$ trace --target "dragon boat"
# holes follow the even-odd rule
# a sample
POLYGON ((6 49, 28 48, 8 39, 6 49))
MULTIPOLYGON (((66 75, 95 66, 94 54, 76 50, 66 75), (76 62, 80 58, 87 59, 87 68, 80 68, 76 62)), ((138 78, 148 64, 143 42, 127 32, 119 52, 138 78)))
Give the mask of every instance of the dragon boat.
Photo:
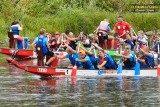
MULTIPOLYGON (((154 69, 145 69, 139 70, 137 73, 137 70, 125 70, 125 69, 119 72, 118 70, 119 68, 116 70, 97 70, 99 69, 91 70, 77 69, 75 74, 74 76, 83 77, 99 77, 116 76, 148 76, 155 77, 160 76, 160 65, 158 65, 158 67, 154 69)), ((18 64, 14 59, 10 58, 8 58, 7 61, 19 68, 20 68, 26 71, 27 72, 41 76, 46 77, 50 76, 53 77, 61 76, 65 76, 70 77, 68 76, 72 76, 74 75, 72 75, 76 68, 71 69, 65 68, 56 68, 56 65, 51 67, 39 66, 23 65, 18 64)), ((58 61, 56 61, 53 63, 58 63, 58 61)))

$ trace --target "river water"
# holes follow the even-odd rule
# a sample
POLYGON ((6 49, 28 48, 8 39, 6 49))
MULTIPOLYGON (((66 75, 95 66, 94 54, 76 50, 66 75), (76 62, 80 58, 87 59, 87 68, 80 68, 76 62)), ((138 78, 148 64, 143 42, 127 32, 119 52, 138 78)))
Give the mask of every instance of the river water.
MULTIPOLYGON (((28 73, 11 65, 6 62, 0 64, 0 106, 3 107, 60 107, 99 107, 160 107, 160 78, 156 77, 117 77, 95 78, 78 78, 74 79, 65 77, 48 79, 41 79, 39 76, 28 73)), ((34 62, 32 61, 25 61, 26 64, 34 62)), ((24 64, 24 61, 19 62, 24 64)))

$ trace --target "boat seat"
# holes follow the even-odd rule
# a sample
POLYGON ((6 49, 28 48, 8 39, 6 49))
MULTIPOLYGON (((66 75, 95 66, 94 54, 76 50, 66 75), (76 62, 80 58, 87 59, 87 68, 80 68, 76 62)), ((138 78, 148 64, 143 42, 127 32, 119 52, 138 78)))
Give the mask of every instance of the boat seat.
POLYGON ((8 32, 9 44, 9 48, 15 48, 15 46, 17 39, 14 39, 14 37, 13 32, 8 32))
POLYGON ((42 47, 40 46, 36 46, 37 60, 37 65, 40 66, 44 66, 44 55, 42 49, 42 47))

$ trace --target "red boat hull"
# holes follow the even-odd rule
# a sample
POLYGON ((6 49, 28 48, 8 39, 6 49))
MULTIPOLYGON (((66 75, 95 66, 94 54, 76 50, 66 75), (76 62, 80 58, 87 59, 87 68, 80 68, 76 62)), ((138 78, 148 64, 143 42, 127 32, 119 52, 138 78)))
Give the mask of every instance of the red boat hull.
POLYGON ((34 57, 34 53, 33 50, 29 50, 23 49, 18 50, 9 48, 1 48, 0 51, 1 54, 10 55, 12 55, 16 50, 17 52, 18 53, 14 56, 17 58, 23 58, 34 57))
MULTIPOLYGON (((7 58, 7 61, 12 64, 19 68, 26 70, 28 72, 42 76, 46 76, 45 77, 54 75, 57 76, 61 75, 65 75, 65 71, 62 71, 56 72, 56 67, 50 67, 38 66, 34 66, 22 65, 18 64, 15 60, 11 58, 7 58)), ((58 63, 56 59, 55 61, 58 63)))
POLYGON ((42 76, 47 76, 45 77, 55 75, 57 76, 60 75, 65 75, 65 72, 56 72, 56 68, 55 67, 51 67, 37 66, 27 66, 25 70, 28 72, 36 74, 42 76))

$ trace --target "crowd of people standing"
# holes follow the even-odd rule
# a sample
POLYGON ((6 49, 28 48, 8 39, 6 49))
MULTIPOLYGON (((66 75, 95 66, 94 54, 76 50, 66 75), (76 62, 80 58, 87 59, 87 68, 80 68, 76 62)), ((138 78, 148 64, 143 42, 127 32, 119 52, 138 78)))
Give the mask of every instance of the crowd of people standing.
MULTIPOLYGON (((74 33, 70 32, 68 34, 62 33, 57 32, 57 31, 52 34, 48 34, 45 29, 41 29, 39 34, 32 44, 34 50, 36 45, 41 45, 43 49, 43 54, 51 56, 51 58, 47 63, 46 61, 45 66, 49 66, 51 62, 55 59, 56 56, 53 51, 66 50, 67 54, 67 55, 62 56, 58 57, 60 59, 65 58, 69 58, 70 62, 71 62, 68 66, 68 68, 72 68, 76 64, 79 68, 88 69, 117 69, 117 64, 123 62, 124 68, 127 69, 135 69, 135 65, 137 62, 141 64, 140 65, 141 69, 148 68, 154 68, 155 64, 154 62, 155 56, 154 54, 159 54, 159 38, 160 34, 155 34, 151 36, 150 41, 148 38, 142 30, 138 31, 136 35, 134 30, 128 22, 124 21, 123 17, 119 15, 118 19, 118 23, 117 21, 112 31, 108 19, 104 19, 104 20, 100 22, 99 26, 96 29, 93 34, 88 35, 88 34, 84 32, 80 32, 78 36, 75 36, 74 33), (111 49, 114 49, 115 41, 116 40, 118 41, 117 48, 119 49, 117 54, 114 55, 121 57, 119 62, 115 61, 110 54, 105 51, 107 48, 107 42, 111 40, 111 49), (96 48, 98 51, 98 55, 95 51, 96 48), (122 49, 124 46, 124 50, 122 49), (115 36, 113 35, 118 34, 115 36)), ((19 34, 20 33, 16 33, 21 30, 21 28, 13 23, 12 27, 11 25, 11 30, 14 32, 15 38, 17 37, 22 40, 23 40, 20 36, 15 36, 19 34), (16 29, 14 28, 17 27, 16 29)), ((158 61, 158 56, 157 59, 158 61)))

